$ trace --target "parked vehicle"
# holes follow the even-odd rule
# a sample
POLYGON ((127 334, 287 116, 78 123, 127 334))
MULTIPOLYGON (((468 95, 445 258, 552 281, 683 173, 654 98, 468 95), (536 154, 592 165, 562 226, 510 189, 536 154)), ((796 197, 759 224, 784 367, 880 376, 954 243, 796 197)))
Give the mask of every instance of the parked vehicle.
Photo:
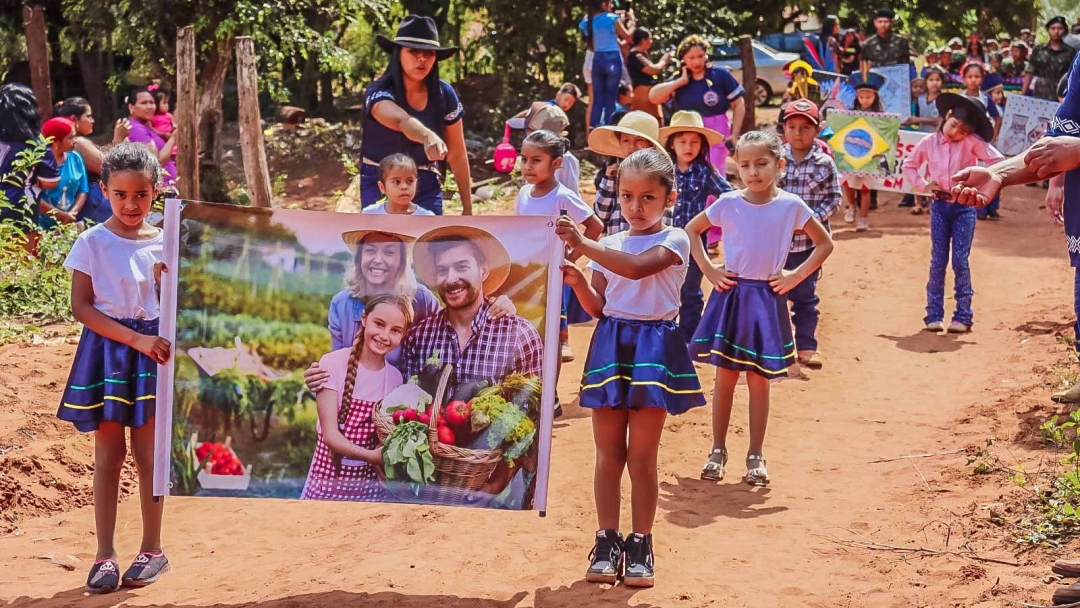
MULTIPOLYGON (((799 54, 779 51, 760 41, 754 39, 752 43, 757 75, 756 83, 753 83, 756 103, 759 106, 767 105, 772 97, 782 94, 789 85, 789 79, 785 72, 786 66, 800 58, 799 54)), ((737 42, 730 40, 713 40, 710 61, 716 65, 728 68, 745 87, 750 87, 750 83, 743 82, 742 73, 742 63, 737 42)))
POLYGON ((814 32, 801 31, 797 32, 768 34, 759 38, 761 42, 782 52, 798 53, 802 59, 807 62, 815 69, 824 69, 823 62, 825 58, 821 56, 819 44, 820 36, 814 32))

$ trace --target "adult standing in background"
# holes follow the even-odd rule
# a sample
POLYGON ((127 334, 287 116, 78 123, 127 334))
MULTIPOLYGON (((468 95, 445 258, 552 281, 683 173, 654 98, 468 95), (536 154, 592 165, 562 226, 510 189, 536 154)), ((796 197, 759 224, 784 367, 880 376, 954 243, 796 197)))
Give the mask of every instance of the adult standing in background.
POLYGON ((410 15, 401 20, 394 39, 379 35, 376 42, 390 57, 389 65, 384 75, 369 86, 365 93, 366 121, 362 136, 360 181, 362 206, 366 207, 377 203, 382 196, 378 183, 378 164, 389 155, 403 153, 411 157, 420 170, 414 203, 440 216, 444 212, 440 162, 447 162, 458 186, 464 215, 472 215, 471 177, 462 123, 463 107, 454 89, 439 77, 438 62, 450 58, 459 51, 454 47, 441 47, 435 21, 429 17, 410 15))
POLYGON ((1058 102, 1057 87, 1059 82, 1069 70, 1077 51, 1062 41, 1067 29, 1065 17, 1055 16, 1045 24, 1050 40, 1044 44, 1036 45, 1032 51, 1026 69, 1022 91, 1031 90, 1034 97, 1058 102))
POLYGON ((28 253, 35 251, 38 236, 35 227, 36 205, 26 194, 27 187, 48 180, 54 187, 59 178, 51 150, 46 146, 44 158, 25 168, 26 172, 14 173, 20 153, 34 146, 34 142, 38 140, 41 124, 37 103, 32 91, 26 86, 19 84, 0 85, 0 180, 0 192, 9 205, 0 208, 0 222, 18 222, 27 239, 23 246, 28 253))
POLYGON ((862 50, 862 44, 855 29, 845 29, 841 35, 839 61, 839 73, 850 76, 859 70, 860 66, 862 50))
MULTIPOLYGON (((112 216, 111 206, 99 186, 102 161, 104 156, 100 148, 89 139, 94 129, 95 121, 92 108, 84 98, 72 97, 60 103, 54 112, 55 116, 69 118, 74 122, 76 134, 74 151, 78 153, 84 162, 90 187, 88 199, 77 219, 81 220, 88 219, 96 223, 102 223, 112 216)), ((129 120, 122 118, 115 122, 112 140, 114 145, 125 141, 131 128, 129 120)))
POLYGON ((837 72, 840 64, 841 51, 839 38, 841 34, 839 20, 836 15, 828 15, 824 20, 819 36, 818 47, 818 51, 823 64, 823 69, 832 72, 837 72))
POLYGON ((649 101, 649 93, 656 82, 656 78, 670 63, 673 55, 669 52, 664 54, 658 63, 653 63, 649 58, 648 53, 651 48, 653 40, 650 31, 643 27, 637 27, 632 34, 632 44, 627 61, 627 66, 631 81, 633 96, 631 106, 632 110, 642 111, 654 116, 662 125, 662 114, 658 105, 649 101))
POLYGON ((873 23, 875 34, 867 39, 863 44, 862 51, 862 61, 868 68, 904 64, 910 65, 911 47, 908 39, 897 34, 892 30, 895 17, 895 12, 889 7, 877 9, 873 23))
POLYGON ((721 133, 727 141, 710 147, 710 161, 723 177, 726 173, 726 162, 729 150, 728 146, 740 136, 745 110, 743 95, 745 90, 726 68, 708 65, 708 58, 712 47, 702 36, 692 35, 684 39, 675 51, 682 64, 681 75, 652 88, 649 97, 651 103, 662 104, 672 99, 674 111, 694 111, 702 116, 705 127, 721 133), (729 109, 732 113, 732 121, 727 116, 729 109))
POLYGON ((588 12, 579 25, 593 52, 593 59, 591 67, 592 90, 590 94, 591 104, 589 128, 592 129, 609 123, 617 105, 619 84, 622 80, 624 69, 623 55, 619 43, 620 39, 629 43, 633 40, 631 32, 636 28, 632 12, 622 15, 613 12, 615 3, 611 0, 591 0, 588 12))
POLYGON ((163 169, 164 189, 169 190, 176 188, 177 170, 173 155, 176 143, 176 130, 171 134, 167 140, 153 130, 151 122, 158 108, 158 104, 149 90, 145 87, 134 87, 126 99, 129 113, 130 131, 128 135, 128 141, 147 145, 158 159, 163 169))

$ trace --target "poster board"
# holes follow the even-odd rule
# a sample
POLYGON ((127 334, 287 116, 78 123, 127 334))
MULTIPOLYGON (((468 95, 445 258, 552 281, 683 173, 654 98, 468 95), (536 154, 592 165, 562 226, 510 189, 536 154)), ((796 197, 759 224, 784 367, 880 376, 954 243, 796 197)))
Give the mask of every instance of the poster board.
POLYGON ((885 83, 879 91, 879 95, 884 112, 899 115, 901 123, 911 117, 911 102, 910 67, 906 64, 870 68, 870 71, 878 74, 885 78, 885 83))
POLYGON ((827 143, 833 151, 838 171, 841 175, 856 175, 866 177, 885 177, 892 174, 897 166, 896 149, 898 144, 900 119, 896 114, 873 113, 839 110, 828 112, 827 121, 834 133, 827 143))
POLYGON ((998 137, 993 144, 1004 156, 1014 156, 1020 154, 1045 135, 1061 104, 1057 102, 1019 95, 1008 95, 1002 124, 998 137))

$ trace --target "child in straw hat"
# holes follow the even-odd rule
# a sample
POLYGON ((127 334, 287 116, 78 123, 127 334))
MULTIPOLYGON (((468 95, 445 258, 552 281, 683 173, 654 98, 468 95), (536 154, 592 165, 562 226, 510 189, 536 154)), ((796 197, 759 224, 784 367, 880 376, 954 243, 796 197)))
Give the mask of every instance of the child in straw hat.
MULTIPOLYGON (((639 111, 632 111, 623 116, 615 126, 604 126, 593 130, 588 139, 589 147, 593 152, 618 159, 623 159, 638 150, 653 148, 667 155, 667 151, 659 141, 659 127, 655 118, 647 113, 639 111)), ((618 163, 607 166, 597 189, 595 208, 596 214, 604 224, 604 236, 611 235, 629 229, 629 224, 622 216, 617 198, 618 163)), ((672 209, 667 209, 664 214, 664 225, 672 225, 672 209)))
MULTIPOLYGON (((719 132, 706 128, 699 113, 691 111, 679 111, 672 116, 670 126, 660 129, 660 137, 665 143, 670 155, 675 161, 677 199, 673 216, 673 225, 683 229, 689 221, 725 192, 732 191, 732 187, 709 161, 709 147, 723 143, 724 138, 719 132)), ((691 264, 688 268, 681 290, 681 303, 679 311, 679 323, 686 342, 689 343, 699 323, 704 305, 704 295, 701 288, 703 276, 699 267, 691 264)))

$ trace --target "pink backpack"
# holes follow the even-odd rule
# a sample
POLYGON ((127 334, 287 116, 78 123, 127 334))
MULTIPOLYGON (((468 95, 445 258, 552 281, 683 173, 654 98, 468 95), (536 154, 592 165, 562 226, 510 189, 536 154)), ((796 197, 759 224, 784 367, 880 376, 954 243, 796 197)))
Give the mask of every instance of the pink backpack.
POLYGON ((508 123, 505 128, 504 138, 500 144, 495 147, 494 152, 494 169, 500 173, 511 173, 514 169, 519 154, 510 142, 511 129, 508 123))

